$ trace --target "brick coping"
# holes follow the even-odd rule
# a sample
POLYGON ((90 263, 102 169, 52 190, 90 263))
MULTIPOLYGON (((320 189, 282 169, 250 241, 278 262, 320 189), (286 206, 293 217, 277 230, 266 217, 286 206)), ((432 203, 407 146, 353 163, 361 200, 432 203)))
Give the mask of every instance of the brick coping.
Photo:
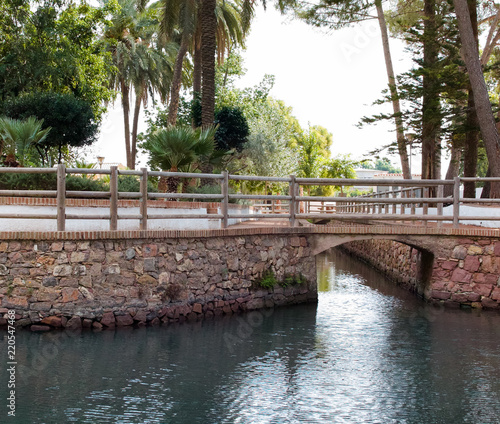
POLYGON ((377 235, 400 236, 410 235, 419 236, 434 236, 477 237, 500 238, 500 229, 493 229, 473 227, 469 228, 430 228, 405 226, 369 225, 357 225, 353 226, 332 227, 320 226, 294 227, 264 226, 255 226, 251 227, 237 226, 225 229, 197 230, 129 230, 107 231, 74 231, 56 232, 48 231, 44 232, 22 231, 0 232, 0 240, 33 240, 37 241, 74 240, 84 241, 91 240, 155 239, 194 238, 206 238, 229 237, 256 235, 337 235, 362 235, 373 236, 377 235))
MULTIPOLYGON (((147 205, 150 208, 179 209, 196 209, 215 208, 220 207, 220 203, 216 202, 199 202, 177 201, 155 200, 148 200, 147 205)), ((0 197, 0 206, 57 206, 57 198, 4 197, 0 197)), ((87 199, 67 198, 64 203, 68 207, 110 207, 110 199, 87 199)), ((118 207, 139 207, 141 204, 141 200, 118 199, 118 207)), ((246 207, 238 204, 230 203, 228 208, 235 209, 242 209, 246 207)))

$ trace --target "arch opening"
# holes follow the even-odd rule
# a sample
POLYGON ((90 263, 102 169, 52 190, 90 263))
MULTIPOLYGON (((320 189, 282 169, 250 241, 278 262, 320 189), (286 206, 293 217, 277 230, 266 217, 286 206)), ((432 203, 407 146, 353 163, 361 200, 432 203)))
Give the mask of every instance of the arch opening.
POLYGON ((435 256, 433 252, 412 242, 386 236, 354 236, 320 235, 313 243, 313 252, 317 254, 336 247, 377 269, 397 284, 422 297, 426 298, 429 290, 435 256))

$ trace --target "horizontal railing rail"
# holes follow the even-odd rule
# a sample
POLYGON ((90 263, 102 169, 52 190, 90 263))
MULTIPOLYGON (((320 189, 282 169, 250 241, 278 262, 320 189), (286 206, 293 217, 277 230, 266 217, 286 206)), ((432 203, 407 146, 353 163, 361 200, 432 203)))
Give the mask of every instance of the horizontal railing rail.
POLYGON ((234 175, 223 172, 219 174, 210 174, 152 171, 145 168, 138 170, 119 170, 115 165, 108 169, 67 168, 62 164, 55 168, 0 168, 0 173, 56 174, 57 190, 0 190, 0 197, 56 198, 56 213, 28 212, 0 212, 0 218, 57 219, 57 231, 66 231, 66 220, 109 220, 111 230, 117 230, 119 220, 139 220, 140 230, 148 229, 148 221, 158 219, 219 219, 223 228, 228 226, 229 220, 262 218, 271 219, 288 219, 290 226, 295 226, 298 219, 318 220, 420 222, 425 225, 434 221, 439 227, 444 222, 451 222, 455 228, 463 221, 500 221, 500 199, 475 199, 463 198, 460 194, 461 184, 465 182, 500 182, 500 178, 457 178, 450 180, 343 179, 280 177, 234 175), (149 177, 161 178, 194 179, 210 179, 220 187, 220 193, 160 193, 148 191, 147 181, 149 177), (148 200, 208 201, 217 203, 217 210, 207 214, 153 213, 148 209, 148 200), (109 191, 84 191, 66 190, 66 175, 78 175, 109 176, 109 191), (67 199, 103 199, 109 202, 109 213, 81 213, 66 209, 67 199), (348 198, 344 193, 334 196, 312 195, 308 193, 312 188, 325 186, 343 187, 376 187, 377 191, 348 198), (265 194, 230 193, 230 187, 248 182, 260 182, 266 185, 265 194), (119 192, 118 187, 118 176, 138 176, 140 185, 140 192, 119 192), (461 214, 461 205, 494 206, 486 216, 461 214), (119 200, 139 200, 139 212, 124 212, 118 208, 119 200), (254 213, 235 213, 229 209, 229 203, 237 201, 252 205, 254 213), (453 194, 448 197, 444 196, 445 186, 451 186, 453 194), (443 214, 445 206, 451 206, 452 213, 443 214))

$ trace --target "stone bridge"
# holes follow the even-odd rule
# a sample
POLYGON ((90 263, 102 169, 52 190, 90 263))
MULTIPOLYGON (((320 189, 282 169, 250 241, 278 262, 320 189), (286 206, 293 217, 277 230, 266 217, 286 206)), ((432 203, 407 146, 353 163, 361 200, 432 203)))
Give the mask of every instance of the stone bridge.
MULTIPOLYGON (((315 255, 335 246, 342 245, 385 271, 397 281, 406 284, 430 301, 448 305, 492 308, 499 309, 500 231, 478 228, 438 228, 419 226, 362 225, 282 227, 274 225, 195 231, 105 231, 83 232, 0 232, 0 317, 15 308, 18 325, 31 326, 32 330, 46 330, 56 327, 78 328, 82 327, 111 328, 116 326, 156 324, 199 319, 276 306, 317 300, 315 255), (374 252, 385 253, 378 264, 374 252), (392 243, 389 248, 379 243, 392 243)), ((0 318, 0 325, 5 324, 5 318, 0 318)))

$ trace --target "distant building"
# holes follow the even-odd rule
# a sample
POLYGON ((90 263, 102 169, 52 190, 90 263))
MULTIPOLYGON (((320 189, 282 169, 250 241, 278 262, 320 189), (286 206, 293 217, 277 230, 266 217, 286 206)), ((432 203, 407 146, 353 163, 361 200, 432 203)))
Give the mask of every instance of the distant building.
MULTIPOLYGON (((360 169, 355 169, 357 179, 374 179, 379 177, 375 176, 381 175, 388 174, 388 171, 386 171, 370 169, 358 168, 360 169)), ((357 189, 361 191, 368 191, 372 189, 375 191, 375 187, 371 186, 356 186, 356 190, 357 189)))
MULTIPOLYGON (((403 173, 392 174, 387 171, 380 170, 368 169, 361 168, 359 169, 355 169, 356 174, 358 179, 380 179, 403 180, 403 173)), ((359 186, 355 188, 363 191, 373 189, 373 191, 378 193, 400 189, 396 184, 395 186, 359 186)), ((421 174, 412 174, 412 179, 417 180, 421 179, 421 174)))
MULTIPOLYGON (((382 174, 378 174, 374 176, 374 179, 382 179, 399 180, 403 180, 403 174, 401 173, 393 174, 386 173, 382 174)), ((392 186, 377 186, 376 191, 378 192, 376 193, 381 193, 389 191, 394 191, 400 189, 400 186, 396 185, 392 186)), ((412 174, 412 179, 415 180, 421 180, 421 174, 412 174)), ((420 196, 419 192, 415 195, 420 196)))

